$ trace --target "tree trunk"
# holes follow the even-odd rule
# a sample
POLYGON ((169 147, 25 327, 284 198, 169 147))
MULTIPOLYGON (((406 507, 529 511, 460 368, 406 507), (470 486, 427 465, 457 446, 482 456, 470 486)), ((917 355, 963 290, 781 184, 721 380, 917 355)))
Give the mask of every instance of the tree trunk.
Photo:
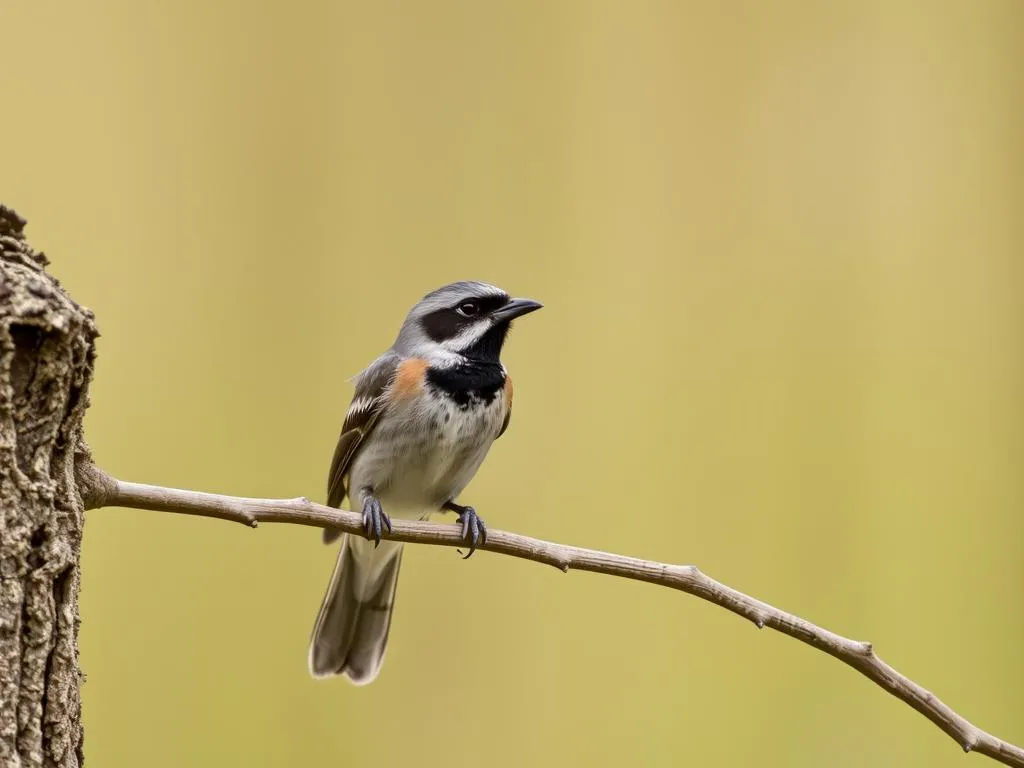
POLYGON ((91 312, 70 299, 56 280, 45 272, 46 256, 32 250, 23 237, 25 221, 0 204, 0 764, 3 768, 44 766, 77 767, 84 761, 80 698, 81 675, 78 657, 80 554, 84 512, 75 477, 75 461, 88 453, 82 436, 82 423, 93 366, 96 331, 91 312))

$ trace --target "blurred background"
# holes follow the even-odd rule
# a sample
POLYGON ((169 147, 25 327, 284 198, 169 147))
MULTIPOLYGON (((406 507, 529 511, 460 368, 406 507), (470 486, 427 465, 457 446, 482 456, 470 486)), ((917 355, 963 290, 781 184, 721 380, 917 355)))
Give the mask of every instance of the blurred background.
MULTIPOLYGON (((86 432, 99 463, 121 478, 232 494, 324 498, 327 469, 356 373, 391 342, 407 308, 425 292, 454 279, 484 279, 547 305, 517 325, 503 356, 516 381, 516 417, 465 496, 495 528, 702 568, 732 586, 877 648, 881 656, 996 736, 1024 743, 1024 479, 1024 6, 1017 0, 802 2, 240 2, 94 0, 90 3, 5 3, 0 11, 5 67, 0 198, 29 219, 28 235, 75 298, 96 311, 103 336, 86 432)), ((925 719, 834 659, 686 595, 612 578, 572 573, 484 553, 462 563, 452 549, 412 547, 407 551, 387 659, 379 679, 366 689, 307 676, 306 643, 335 555, 310 528, 237 524, 108 508, 88 513, 81 609, 88 759, 97 766, 467 765, 964 766, 961 749, 925 719)))

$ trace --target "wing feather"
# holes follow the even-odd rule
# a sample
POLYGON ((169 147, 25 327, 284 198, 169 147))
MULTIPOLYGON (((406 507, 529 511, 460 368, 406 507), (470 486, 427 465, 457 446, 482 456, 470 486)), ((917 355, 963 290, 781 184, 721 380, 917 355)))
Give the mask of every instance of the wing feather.
MULTIPOLYGON (((387 403, 385 394, 395 375, 400 361, 398 355, 392 352, 379 358, 358 376, 352 401, 347 412, 332 460, 328 476, 327 506, 339 507, 347 495, 346 481, 351 464, 359 449, 371 433, 387 403)), ((339 537, 340 531, 325 528, 323 534, 325 543, 330 543, 339 537)))
POLYGON ((511 377, 506 373, 504 388, 506 397, 506 411, 501 428, 495 439, 496 440, 502 436, 508 428, 510 421, 512 409, 513 393, 513 387, 511 377))

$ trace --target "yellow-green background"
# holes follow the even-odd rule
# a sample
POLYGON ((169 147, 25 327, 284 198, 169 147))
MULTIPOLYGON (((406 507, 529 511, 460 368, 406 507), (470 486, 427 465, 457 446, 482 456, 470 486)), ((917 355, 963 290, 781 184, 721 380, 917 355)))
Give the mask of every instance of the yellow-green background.
MULTIPOLYGON (((347 379, 389 344, 406 309, 423 293, 453 279, 482 278, 547 304, 518 324, 504 358, 516 380, 516 417, 465 497, 497 528, 700 567, 734 586, 853 638, 874 640, 881 655, 986 729, 1024 743, 1024 461, 1024 6, 1018 0, 941 2, 297 2, 5 2, 1 9, 0 197, 30 219, 29 237, 75 297, 95 310, 103 333, 87 433, 99 462, 121 478, 239 494, 323 498, 326 470, 351 389, 347 379)), ((380 679, 367 689, 307 677, 306 640, 335 556, 311 529, 269 525, 256 532, 214 521, 110 508, 88 513, 81 609, 88 756, 93 766, 586 765, 981 766, 923 718, 830 657, 687 596, 612 578, 572 574, 485 553, 462 563, 451 549, 413 547, 406 556, 389 654, 380 679)))

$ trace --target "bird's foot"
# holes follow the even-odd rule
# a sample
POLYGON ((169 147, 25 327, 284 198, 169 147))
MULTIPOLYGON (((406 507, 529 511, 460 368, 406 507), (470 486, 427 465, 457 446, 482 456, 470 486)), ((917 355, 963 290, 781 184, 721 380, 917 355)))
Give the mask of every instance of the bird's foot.
POLYGON ((462 536, 470 545, 468 553, 462 559, 468 559, 474 552, 478 545, 486 543, 487 533, 486 525, 472 506, 464 506, 449 502, 444 506, 446 510, 458 513, 458 521, 462 527, 462 536))
POLYGON ((383 509, 379 500, 371 494, 365 494, 363 501, 362 512, 364 529, 367 539, 375 539, 375 546, 379 546, 383 530, 385 526, 390 534, 392 530, 391 521, 383 509))

